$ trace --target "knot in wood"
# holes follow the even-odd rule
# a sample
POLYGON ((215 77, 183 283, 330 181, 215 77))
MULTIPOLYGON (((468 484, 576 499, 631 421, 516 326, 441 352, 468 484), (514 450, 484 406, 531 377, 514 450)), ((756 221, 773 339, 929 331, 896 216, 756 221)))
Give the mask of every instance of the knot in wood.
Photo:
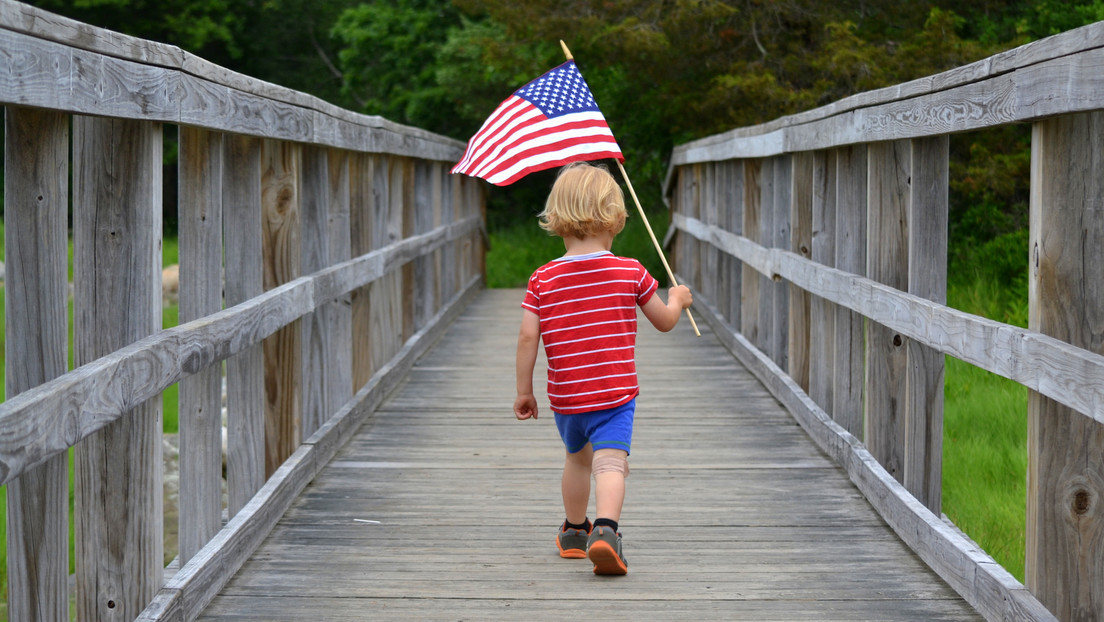
POLYGON ((1084 515, 1090 510, 1092 500, 1090 493, 1084 489, 1078 489, 1073 496, 1072 509, 1075 515, 1084 515))
POLYGON ((899 347, 902 345, 903 341, 902 336, 898 334, 893 336, 892 342, 895 347, 899 347))

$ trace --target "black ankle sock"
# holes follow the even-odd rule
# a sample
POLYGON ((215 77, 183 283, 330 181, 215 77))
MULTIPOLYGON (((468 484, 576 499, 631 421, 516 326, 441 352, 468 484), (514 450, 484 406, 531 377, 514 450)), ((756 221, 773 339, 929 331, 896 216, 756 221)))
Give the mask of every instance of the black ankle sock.
POLYGON ((594 527, 605 526, 612 528, 612 530, 616 532, 618 529, 618 522, 611 519, 603 518, 599 518, 594 521, 594 527))
POLYGON ((591 529, 591 524, 589 519, 585 517, 584 523, 580 524, 574 524, 569 521, 565 520, 565 528, 579 529, 584 530, 589 532, 591 529))

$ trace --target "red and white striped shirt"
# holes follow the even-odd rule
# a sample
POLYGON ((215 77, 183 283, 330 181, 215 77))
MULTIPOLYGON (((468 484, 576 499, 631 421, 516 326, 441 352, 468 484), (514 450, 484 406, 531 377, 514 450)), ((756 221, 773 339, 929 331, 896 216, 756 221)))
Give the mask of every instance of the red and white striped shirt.
POLYGON ((562 414, 575 414, 611 408, 627 403, 639 393, 634 357, 637 326, 637 306, 643 306, 657 290, 658 283, 636 259, 618 257, 605 251, 592 254, 560 258, 541 267, 530 278, 523 307, 539 316, 541 334, 548 363, 548 393, 553 411, 562 414))

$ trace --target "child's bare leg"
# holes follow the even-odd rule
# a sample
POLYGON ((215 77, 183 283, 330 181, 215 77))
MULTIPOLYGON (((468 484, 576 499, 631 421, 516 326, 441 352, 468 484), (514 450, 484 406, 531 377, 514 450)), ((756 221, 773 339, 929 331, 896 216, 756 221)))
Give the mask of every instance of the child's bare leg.
POLYGON ((566 517, 569 523, 582 525, 586 520, 587 508, 590 496, 591 464, 594 453, 591 447, 588 443, 583 449, 573 454, 567 452, 562 479, 562 494, 566 517))
POLYGON ((603 518, 619 522, 625 494, 625 478, 627 474, 627 452, 616 449, 600 449, 594 453, 594 474, 597 506, 596 511, 596 518, 603 518))

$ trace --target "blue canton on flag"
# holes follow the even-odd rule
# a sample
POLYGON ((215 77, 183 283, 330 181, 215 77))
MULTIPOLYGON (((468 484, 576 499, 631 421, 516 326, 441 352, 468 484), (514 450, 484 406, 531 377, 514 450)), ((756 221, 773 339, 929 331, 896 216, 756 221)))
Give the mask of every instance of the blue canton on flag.
POLYGON ((451 171, 485 179, 495 185, 508 185, 530 173, 578 161, 614 158, 623 161, 624 157, 584 79, 573 61, 568 61, 522 87, 501 104, 470 140, 463 158, 451 171))
POLYGON ((546 116, 550 118, 574 112, 585 111, 599 111, 598 107, 583 78, 574 63, 568 63, 551 71, 518 90, 515 94, 533 104, 546 116))

